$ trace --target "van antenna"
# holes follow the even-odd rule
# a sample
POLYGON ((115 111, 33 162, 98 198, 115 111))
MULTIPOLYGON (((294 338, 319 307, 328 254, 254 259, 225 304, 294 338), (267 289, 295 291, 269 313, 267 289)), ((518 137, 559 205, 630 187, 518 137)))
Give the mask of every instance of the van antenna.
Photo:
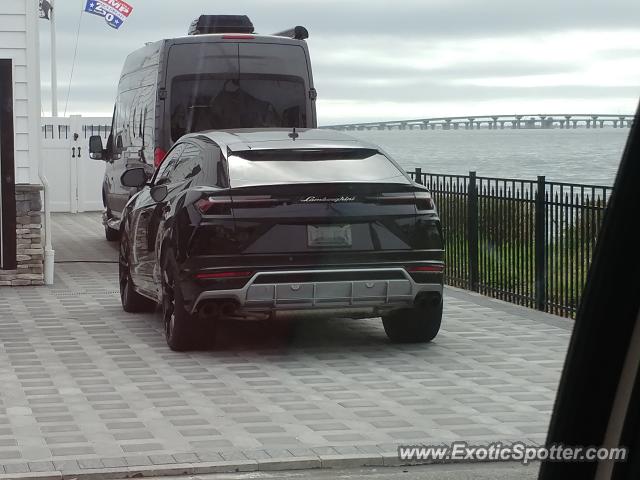
POLYGON ((293 127, 293 131, 288 135, 294 142, 299 136, 299 135, 296 131, 296 127, 293 127))

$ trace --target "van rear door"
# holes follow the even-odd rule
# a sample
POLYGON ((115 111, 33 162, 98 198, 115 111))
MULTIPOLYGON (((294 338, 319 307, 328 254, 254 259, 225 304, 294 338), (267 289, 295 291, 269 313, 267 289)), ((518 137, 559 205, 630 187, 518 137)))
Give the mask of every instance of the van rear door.
POLYGON ((163 144, 161 147, 168 150, 183 134, 216 128, 210 118, 210 107, 215 98, 223 89, 227 82, 239 78, 238 44, 230 42, 194 41, 190 38, 187 42, 174 44, 169 48, 165 78, 165 87, 168 95, 165 100, 164 127, 161 136, 163 144))
POLYGON ((303 46, 280 43, 262 43, 240 42, 239 47, 239 65, 242 87, 246 92, 260 100, 271 103, 281 120, 278 126, 287 127, 299 127, 312 128, 316 126, 315 111, 310 96, 310 92, 313 87, 311 71, 307 53, 303 46))
POLYGON ((166 150, 184 134, 201 131, 240 128, 303 128, 316 127, 316 118, 314 104, 310 97, 312 83, 307 53, 304 46, 273 42, 231 42, 209 39, 199 42, 189 39, 171 45, 168 55, 165 82, 167 94, 164 103, 164 130, 161 136, 164 145, 159 145, 166 150))

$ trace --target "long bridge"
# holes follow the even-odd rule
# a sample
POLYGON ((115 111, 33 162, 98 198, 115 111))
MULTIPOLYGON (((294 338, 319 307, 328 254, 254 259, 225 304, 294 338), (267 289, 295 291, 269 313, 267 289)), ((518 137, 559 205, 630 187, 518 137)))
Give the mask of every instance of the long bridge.
POLYGON ((606 114, 555 114, 549 115, 538 114, 534 115, 478 115, 451 117, 440 117, 405 120, 399 120, 345 124, 324 126, 320 128, 339 130, 383 130, 432 129, 453 130, 464 129, 469 130, 485 128, 490 129, 546 129, 559 128, 563 129, 578 128, 602 128, 609 127, 618 128, 631 127, 634 121, 634 115, 606 114))

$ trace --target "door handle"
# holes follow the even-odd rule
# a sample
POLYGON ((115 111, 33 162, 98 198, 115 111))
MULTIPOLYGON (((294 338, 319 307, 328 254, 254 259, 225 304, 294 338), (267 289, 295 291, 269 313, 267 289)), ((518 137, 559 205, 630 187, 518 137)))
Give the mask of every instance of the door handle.
POLYGON ((81 147, 77 147, 78 149, 78 158, 81 158, 81 147))
POLYGON ((76 147, 72 147, 72 158, 76 158, 76 147))

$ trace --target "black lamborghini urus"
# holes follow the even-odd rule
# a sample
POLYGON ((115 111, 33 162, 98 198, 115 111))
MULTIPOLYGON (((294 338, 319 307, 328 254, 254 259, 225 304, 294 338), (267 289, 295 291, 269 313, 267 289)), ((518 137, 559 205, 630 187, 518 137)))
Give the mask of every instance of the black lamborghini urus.
POLYGON ((399 342, 425 342, 434 339, 440 328, 443 304, 443 244, 440 222, 433 200, 425 187, 412 181, 398 164, 377 147, 331 130, 242 129, 199 133, 185 136, 172 147, 150 181, 143 168, 127 170, 121 177, 122 185, 141 189, 126 205, 120 230, 119 281, 123 308, 128 312, 150 310, 161 304, 168 346, 177 351, 197 347, 201 339, 213 340, 217 321, 250 320, 270 322, 287 315, 319 314, 343 318, 367 318, 380 316, 389 339, 399 342))

